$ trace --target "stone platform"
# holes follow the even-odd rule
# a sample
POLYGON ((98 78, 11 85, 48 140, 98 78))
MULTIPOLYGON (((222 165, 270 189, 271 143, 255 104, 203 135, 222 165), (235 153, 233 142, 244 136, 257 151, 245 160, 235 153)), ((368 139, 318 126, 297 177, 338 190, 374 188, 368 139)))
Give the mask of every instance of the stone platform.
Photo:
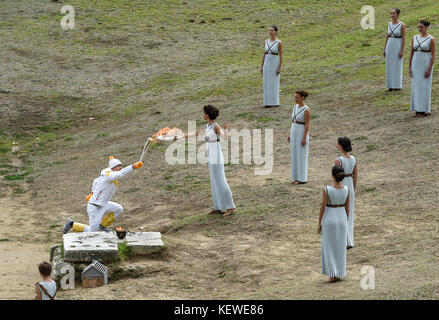
POLYGON ((64 260, 70 262, 91 262, 95 259, 99 261, 106 262, 113 261, 118 259, 118 242, 126 242, 128 247, 130 248, 133 255, 145 255, 160 252, 164 247, 160 232, 128 232, 125 239, 122 240, 117 237, 115 232, 88 232, 84 233, 69 233, 63 235, 64 256, 64 260))

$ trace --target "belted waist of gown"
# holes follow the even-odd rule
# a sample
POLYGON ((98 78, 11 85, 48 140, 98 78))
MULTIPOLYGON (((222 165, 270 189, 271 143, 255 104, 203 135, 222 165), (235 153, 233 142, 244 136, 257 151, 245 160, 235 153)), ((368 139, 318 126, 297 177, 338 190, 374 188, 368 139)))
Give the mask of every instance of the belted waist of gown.
POLYGON ((292 120, 293 123, 302 124, 300 125, 304 125, 307 123, 295 120, 292 120))
POLYGON ((421 49, 419 50, 415 50, 415 52, 431 52, 431 50, 425 50, 421 49))
POLYGON ((278 55, 278 53, 268 52, 265 53, 267 54, 278 55))
POLYGON ((345 207, 345 204, 336 204, 338 205, 330 204, 326 204, 326 207, 333 207, 331 208, 338 207, 345 207))
POLYGON ((392 36, 389 37, 393 38, 402 38, 402 36, 397 36, 392 35, 392 36))
POLYGON ((219 138, 216 140, 211 141, 207 141, 205 142, 215 143, 216 142, 220 142, 220 138, 219 138))

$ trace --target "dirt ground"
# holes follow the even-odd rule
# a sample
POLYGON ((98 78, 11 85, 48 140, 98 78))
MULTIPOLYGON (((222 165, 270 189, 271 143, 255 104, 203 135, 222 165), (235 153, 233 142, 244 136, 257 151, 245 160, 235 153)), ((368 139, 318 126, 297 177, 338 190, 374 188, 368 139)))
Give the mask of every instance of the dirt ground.
MULTIPOLYGON (((58 292, 57 299, 439 299, 439 252, 437 194, 438 187, 439 134, 437 113, 439 78, 433 75, 432 115, 424 118, 411 118, 408 109, 410 98, 407 47, 404 65, 404 89, 400 92, 386 92, 384 67, 381 55, 383 43, 382 30, 363 37, 356 28, 339 37, 335 32, 352 25, 360 17, 357 1, 340 1, 328 10, 310 11, 311 5, 303 1, 301 10, 288 10, 287 4, 280 3, 273 7, 258 0, 243 23, 232 14, 247 12, 246 5, 222 2, 212 7, 207 1, 170 5, 165 16, 160 17, 151 9, 165 5, 155 1, 148 12, 142 11, 140 1, 135 1, 137 15, 131 16, 127 0, 112 16, 110 1, 102 1, 100 6, 84 8, 77 0, 78 26, 75 34, 44 26, 60 24, 59 7, 47 1, 36 1, 27 6, 6 0, 1 39, 0 57, 7 66, 1 76, 5 87, 0 87, 1 139, 17 142, 18 151, 1 154, 4 173, 0 173, 0 299, 33 299, 38 263, 49 258, 49 247, 62 241, 61 228, 67 216, 87 224, 85 196, 90 192, 92 181, 106 165, 108 156, 115 155, 126 165, 138 160, 146 138, 165 126, 186 128, 188 119, 202 125, 202 106, 210 102, 220 107, 219 125, 226 121, 231 129, 257 128, 274 130, 274 166, 271 175, 254 176, 254 165, 234 164, 226 166, 226 174, 238 210, 234 216, 206 215, 212 204, 207 165, 168 165, 164 158, 167 144, 158 144, 149 150, 144 167, 122 180, 114 200, 124 206, 124 213, 116 223, 132 231, 161 231, 167 250, 162 258, 136 258, 125 263, 143 270, 134 276, 111 282, 105 287, 58 292), (321 272, 320 236, 316 233, 323 185, 330 184, 330 169, 337 155, 336 138, 345 135, 351 138, 360 171, 355 207, 355 247, 348 251, 346 280, 329 285, 321 272), (268 23, 262 21, 261 12, 270 19, 279 11, 282 31, 279 36, 287 45, 281 80, 281 107, 272 109, 262 109, 262 81, 258 70, 268 23), (294 89, 309 89, 307 103, 311 109, 309 179, 308 184, 293 186, 290 179, 289 145, 286 141, 290 126, 294 89), (364 290, 361 286, 363 266, 372 266, 375 271, 375 290, 364 290), (114 26, 98 22, 94 11, 107 14, 114 26), (299 26, 318 15, 318 21, 304 31, 299 26), (320 39, 332 25, 331 44, 320 39), (23 179, 8 181, 5 177, 11 174, 25 174, 23 179), (345 12, 343 17, 326 16, 338 10, 345 12), (8 28, 16 35, 14 41, 7 33, 8 28), (25 20, 13 27, 21 17, 25 20), (39 40, 32 34, 39 31, 39 40)), ((401 0, 410 33, 414 35, 417 15, 437 7, 436 1, 428 1, 424 8, 401 0)), ((384 30, 388 16, 386 5, 375 1, 380 28, 384 30)), ((432 25, 430 32, 439 36, 439 25, 432 25)))

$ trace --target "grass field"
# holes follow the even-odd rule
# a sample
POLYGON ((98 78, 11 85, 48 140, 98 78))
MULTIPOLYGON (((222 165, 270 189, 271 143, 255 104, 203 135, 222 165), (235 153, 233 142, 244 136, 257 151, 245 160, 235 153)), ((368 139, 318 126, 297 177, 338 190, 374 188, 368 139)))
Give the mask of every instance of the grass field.
POLYGON ((226 165, 226 173, 238 210, 232 217, 206 216, 212 205, 207 165, 167 165, 164 156, 167 144, 158 144, 149 150, 143 168, 122 181, 115 199, 125 210, 117 224, 134 231, 161 231, 168 250, 161 259, 137 259, 126 262, 144 271, 134 277, 111 282, 107 287, 58 292, 58 299, 439 299, 437 191, 438 187, 439 134, 437 116, 439 77, 433 73, 432 116, 420 119, 410 117, 409 39, 417 32, 417 21, 422 17, 432 21, 429 33, 439 38, 439 1, 395 1, 407 29, 402 92, 385 92, 385 62, 382 55, 391 6, 384 0, 292 1, 119 0, 68 0, 75 9, 75 30, 63 30, 60 25, 62 4, 46 0, 24 1, 3 0, 0 15, 0 248, 5 255, 0 267, 0 283, 8 283, 8 291, 0 291, 0 298, 32 299, 38 263, 49 256, 49 246, 62 240, 59 228, 68 216, 87 223, 85 196, 90 192, 92 181, 107 164, 108 155, 117 156, 125 165, 137 161, 146 138, 166 126, 186 129, 189 120, 202 124, 202 106, 210 102, 220 109, 219 123, 227 122, 230 129, 274 129, 274 169, 269 176, 254 176, 254 165, 226 165), (321 274, 320 238, 317 229, 322 187, 330 182, 330 169, 337 155, 336 138, 343 135, 350 137, 360 170, 355 212, 355 248, 348 251, 346 280, 330 285, 322 283, 327 278, 321 274), (309 184, 291 186, 288 137, 295 92, 299 88, 310 92, 307 102, 311 110, 309 184), (279 26, 278 38, 284 42, 284 63, 281 75, 281 107, 273 109, 262 109, 262 80, 259 70, 265 41, 271 24, 279 26), (362 5, 375 6, 375 30, 363 30, 360 25, 362 5), (375 267, 375 290, 363 290, 360 285, 362 266, 375 267))

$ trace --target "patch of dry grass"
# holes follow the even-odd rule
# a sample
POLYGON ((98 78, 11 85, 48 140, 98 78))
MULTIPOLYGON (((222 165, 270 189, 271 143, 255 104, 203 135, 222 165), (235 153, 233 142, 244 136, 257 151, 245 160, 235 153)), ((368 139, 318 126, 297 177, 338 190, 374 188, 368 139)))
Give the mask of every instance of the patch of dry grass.
MULTIPOLYGON (((59 28, 59 6, 46 1, 33 1, 26 6, 5 0, 6 19, 2 21, 0 56, 6 66, 1 78, 9 93, 0 93, 2 141, 12 137, 20 143, 22 151, 14 155, 24 161, 21 167, 32 167, 31 181, 25 195, 17 194, 15 200, 35 210, 24 234, 8 235, 8 246, 21 242, 48 243, 59 240, 59 234, 48 226, 61 224, 68 215, 81 222, 87 221, 85 196, 90 192, 92 181, 106 165, 109 155, 116 155, 125 165, 137 161, 146 138, 165 126, 177 126, 186 129, 187 119, 202 122, 202 106, 210 102, 220 107, 220 123, 226 120, 230 128, 274 127, 274 167, 271 176, 254 177, 254 166, 226 165, 226 172, 238 209, 236 215, 228 217, 206 215, 212 205, 208 170, 205 165, 168 165, 163 158, 167 144, 155 145, 147 154, 144 167, 120 182, 120 189, 114 200, 122 204, 125 210, 118 223, 131 230, 147 225, 149 231, 162 230, 168 247, 166 259, 132 262, 141 266, 152 265, 163 271, 89 291, 80 289, 58 293, 61 299, 201 299, 438 299, 437 242, 438 220, 434 194, 438 186, 437 169, 439 132, 435 130, 438 80, 434 75, 433 114, 425 119, 409 118, 410 81, 407 74, 408 52, 406 47, 404 91, 396 93, 385 93, 384 65, 381 55, 388 12, 387 4, 372 0, 377 15, 376 30, 363 31, 359 28, 361 1, 338 1, 328 8, 320 1, 277 1, 275 5, 265 1, 238 2, 222 1, 150 1, 148 6, 139 1, 96 1, 73 0, 77 13, 77 31, 65 32, 59 28), (320 274, 320 238, 316 232, 321 189, 330 182, 330 168, 338 154, 335 147, 336 138, 343 135, 351 137, 360 172, 355 213, 355 247, 348 252, 348 275, 345 281, 329 286, 322 283, 325 277, 320 274), (305 88, 311 92, 308 103, 311 108, 309 183, 298 187, 290 185, 289 148, 286 139, 289 131, 294 89, 305 88), (280 26, 279 38, 285 43, 285 62, 281 77, 281 108, 262 110, 262 80, 258 71, 265 37, 272 20, 280 26), (367 291, 360 288, 361 268, 364 264, 374 266, 376 274, 376 289, 367 291)), ((437 12, 438 2, 430 0, 421 5, 404 1, 399 4, 410 36, 414 34, 417 16, 437 12)), ((6 151, 0 154, 5 164, 11 164, 10 143, 2 142, 6 151)), ((437 25, 432 25, 431 34, 438 34, 437 25)), ((16 218, 28 218, 23 210, 16 218)))

